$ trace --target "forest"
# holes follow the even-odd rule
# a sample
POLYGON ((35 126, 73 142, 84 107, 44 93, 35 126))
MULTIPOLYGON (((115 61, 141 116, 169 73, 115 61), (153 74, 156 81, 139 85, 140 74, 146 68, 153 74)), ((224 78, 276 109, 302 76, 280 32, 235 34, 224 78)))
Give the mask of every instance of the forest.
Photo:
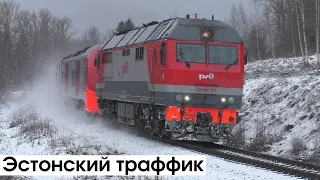
POLYGON ((113 35, 114 32, 120 31, 135 27, 130 18, 125 21, 120 21, 118 27, 105 33, 100 32, 95 26, 88 28, 84 33, 78 34, 73 31, 73 27, 72 20, 67 17, 60 17, 56 16, 46 8, 39 10, 39 12, 32 12, 22 9, 19 4, 12 0, 0 1, 0 74, 0 89, 7 88, 14 88, 27 80, 31 80, 36 72, 39 70, 42 65, 51 60, 49 57, 62 57, 66 55, 82 48, 104 42, 113 35))
POLYGON ((242 4, 234 4, 230 12, 229 18, 225 21, 236 29, 244 40, 247 48, 248 48, 251 61, 262 60, 270 58, 274 59, 279 58, 303 56, 305 60, 305 65, 308 65, 309 56, 319 52, 319 19, 320 15, 319 10, 319 0, 252 0, 253 9, 251 13, 246 13, 242 4))
MULTIPOLYGON (((59 17, 55 15, 47 9, 42 9, 38 12, 32 12, 22 9, 19 4, 12 0, 5 0, 0 2, 0 70, 1 74, 0 81, 0 89, 9 87, 31 79, 40 66, 47 61, 51 61, 49 57, 60 57, 79 49, 92 45, 106 41, 115 32, 136 27, 131 19, 120 21, 117 27, 106 32, 101 32, 94 26, 89 28, 80 35, 73 31, 73 24, 71 19, 67 17, 59 17)), ((243 39, 248 50, 249 56, 249 61, 255 61, 260 60, 302 56, 305 60, 305 65, 308 66, 309 56, 319 52, 319 36, 320 0, 251 0, 253 9, 248 14, 242 4, 234 4, 231 9, 230 14, 224 21, 235 28, 239 33, 243 39)))

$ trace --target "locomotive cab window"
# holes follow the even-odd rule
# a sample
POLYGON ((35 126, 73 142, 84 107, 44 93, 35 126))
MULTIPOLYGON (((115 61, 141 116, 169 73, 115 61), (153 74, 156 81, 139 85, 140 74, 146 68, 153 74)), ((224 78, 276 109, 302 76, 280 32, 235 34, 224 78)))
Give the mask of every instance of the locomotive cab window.
POLYGON ((130 49, 126 49, 128 50, 122 50, 122 56, 129 56, 130 54, 130 49))
POLYGON ((166 63, 166 54, 165 43, 162 43, 161 46, 160 54, 161 60, 161 65, 165 65, 166 63))
POLYGON ((94 61, 94 66, 95 66, 99 67, 100 61, 100 57, 101 56, 97 55, 94 61))
POLYGON ((177 44, 176 54, 177 62, 181 62, 198 63, 205 63, 206 61, 206 54, 205 45, 193 44, 177 44))
POLYGON ((97 66, 98 62, 98 59, 96 57, 94 61, 94 66, 97 66))
POLYGON ((72 72, 72 86, 76 86, 77 80, 76 74, 77 75, 75 70, 73 71, 72 72))
POLYGON ((235 46, 223 46, 209 45, 208 49, 209 51, 209 64, 216 64, 233 65, 237 65, 238 63, 238 56, 237 47, 235 46))
POLYGON ((135 57, 136 61, 143 61, 144 55, 144 47, 139 47, 137 48, 136 49, 136 57, 135 55, 136 59, 135 57))
POLYGON ((108 52, 107 59, 107 64, 113 63, 112 62, 112 52, 108 52))

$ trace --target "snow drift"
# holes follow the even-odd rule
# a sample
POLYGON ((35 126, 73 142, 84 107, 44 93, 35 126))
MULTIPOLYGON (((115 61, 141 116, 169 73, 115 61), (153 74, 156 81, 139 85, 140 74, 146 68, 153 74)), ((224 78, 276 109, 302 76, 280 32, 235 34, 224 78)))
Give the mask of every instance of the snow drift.
POLYGON ((271 154, 297 158, 297 159, 310 157, 313 153, 318 151, 320 125, 319 127, 320 115, 319 111, 320 105, 320 81, 319 74, 314 55, 310 59, 310 66, 305 66, 302 58, 295 58, 268 60, 251 63, 246 66, 246 80, 244 90, 244 94, 243 105, 241 110, 242 120, 240 124, 234 130, 235 133, 240 132, 244 132, 244 140, 246 144, 241 146, 254 150, 266 152, 271 154))

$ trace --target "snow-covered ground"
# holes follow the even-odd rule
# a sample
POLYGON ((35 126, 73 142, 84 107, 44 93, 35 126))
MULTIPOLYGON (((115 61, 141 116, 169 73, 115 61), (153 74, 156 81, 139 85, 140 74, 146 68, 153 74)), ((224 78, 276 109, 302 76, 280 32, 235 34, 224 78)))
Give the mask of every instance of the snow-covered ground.
MULTIPOLYGON (((31 155, 64 154, 112 154, 153 155, 195 155, 199 153, 172 146, 151 141, 141 137, 130 131, 126 131, 122 128, 118 129, 106 124, 100 119, 93 121, 82 113, 64 104, 60 97, 54 92, 54 79, 44 75, 33 83, 32 89, 29 86, 29 92, 23 94, 23 98, 11 102, 1 109, 0 116, 1 123, 0 124, 0 154, 31 155)), ((171 179, 265 179, 294 179, 294 178, 265 170, 224 160, 213 156, 207 156, 207 177, 175 177, 171 179)), ((47 75, 51 71, 45 71, 47 75)), ((50 179, 46 177, 41 179, 50 179)))
POLYGON ((302 58, 294 58, 270 60, 261 61, 248 64, 246 68, 246 78, 243 103, 241 128, 244 128, 246 142, 250 149, 263 151, 275 155, 288 156, 286 157, 294 156, 297 158, 309 157, 314 152, 319 141, 320 125, 320 115, 319 111, 320 105, 320 80, 315 55, 309 58, 311 67, 304 67, 302 58))

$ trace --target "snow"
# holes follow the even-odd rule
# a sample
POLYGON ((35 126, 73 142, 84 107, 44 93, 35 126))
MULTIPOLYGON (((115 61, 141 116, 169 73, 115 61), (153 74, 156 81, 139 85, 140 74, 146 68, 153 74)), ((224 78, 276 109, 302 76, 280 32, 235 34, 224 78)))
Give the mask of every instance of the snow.
POLYGON ((287 157, 291 157, 290 151, 292 147, 291 142, 297 138, 302 140, 305 144, 307 149, 300 155, 310 156, 317 146, 316 137, 320 131, 318 127, 320 114, 318 111, 320 107, 319 99, 320 81, 318 69, 316 65, 315 56, 310 56, 310 67, 304 67, 302 58, 293 58, 259 61, 247 65, 245 70, 246 74, 246 80, 244 90, 243 105, 241 110, 242 118, 241 124, 245 126, 245 135, 246 143, 249 144, 255 137, 257 131, 262 125, 263 133, 274 139, 267 145, 266 152, 273 155, 278 155, 287 157))
MULTIPOLYGON (((152 141, 138 136, 134 131, 123 128, 116 128, 104 122, 106 120, 98 119, 94 121, 72 107, 63 103, 63 99, 56 94, 54 84, 54 77, 47 77, 52 71, 54 76, 54 71, 45 70, 46 74, 38 77, 29 92, 24 92, 23 99, 14 100, 3 108, 0 117, 1 122, 0 129, 0 154, 29 155, 66 154, 115 154, 122 153, 130 155, 196 155, 201 153, 195 152, 181 148, 152 141), (13 120, 20 119, 22 119, 20 124, 12 125, 13 120), (26 108, 30 111, 21 111, 26 108)), ((207 177, 172 177, 167 179, 267 179, 295 179, 295 178, 266 170, 233 162, 227 161, 223 159, 207 155, 207 177)), ((55 179, 52 177, 39 177, 36 179, 55 179)))

